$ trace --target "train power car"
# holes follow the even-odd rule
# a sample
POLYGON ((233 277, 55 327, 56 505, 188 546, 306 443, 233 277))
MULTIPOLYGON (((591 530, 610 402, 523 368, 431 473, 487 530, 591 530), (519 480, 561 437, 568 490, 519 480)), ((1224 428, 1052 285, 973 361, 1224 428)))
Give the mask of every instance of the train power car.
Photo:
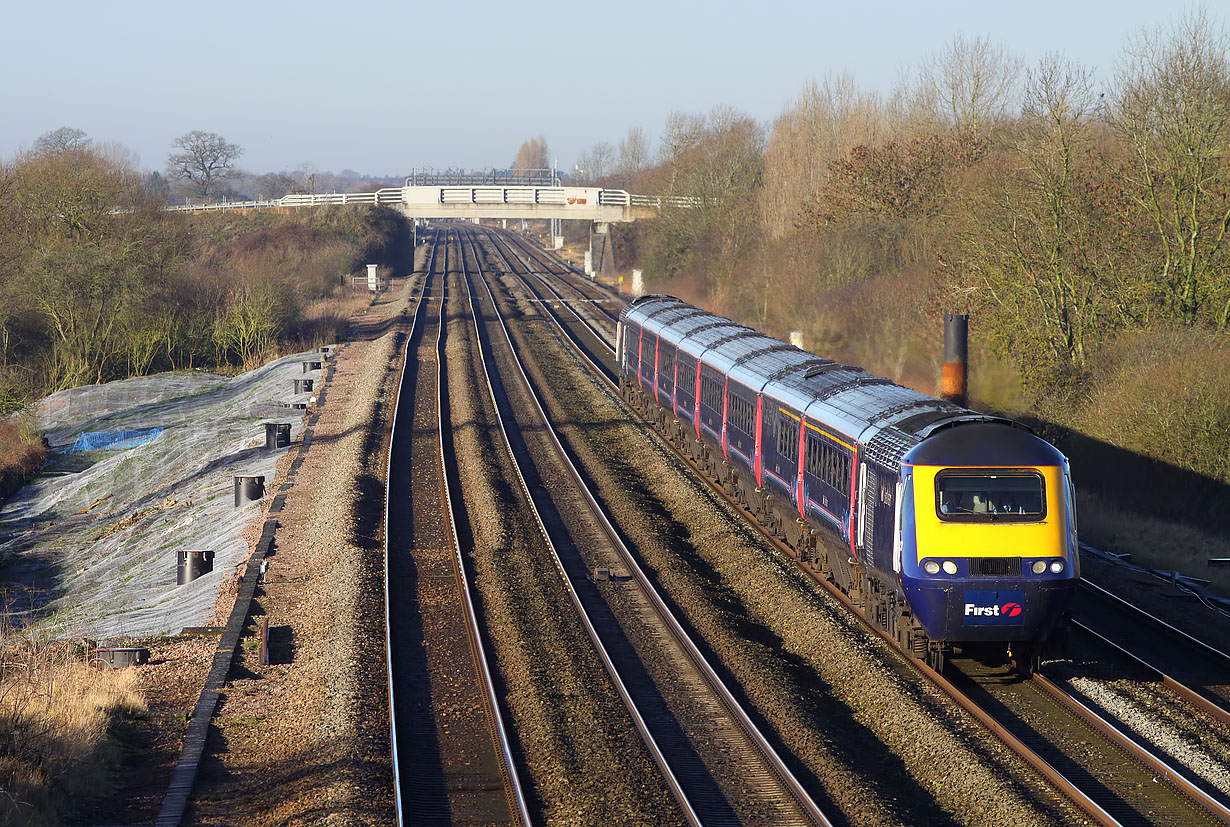
POLYGON ((940 669, 948 653, 980 644, 1003 648, 1026 672, 1035 668, 1044 644, 1058 632, 1079 578, 1073 489, 1066 457, 1020 424, 926 396, 855 367, 816 356, 669 296, 651 295, 634 300, 622 312, 616 339, 622 394, 768 528, 791 545, 805 562, 836 584, 868 618, 888 632, 904 650, 940 669))

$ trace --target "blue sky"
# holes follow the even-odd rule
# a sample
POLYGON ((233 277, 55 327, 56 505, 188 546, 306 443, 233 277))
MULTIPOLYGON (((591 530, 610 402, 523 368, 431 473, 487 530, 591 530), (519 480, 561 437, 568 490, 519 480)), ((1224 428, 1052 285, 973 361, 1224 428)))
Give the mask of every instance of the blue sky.
POLYGON ((179 3, 132 1, 40 3, 26 0, 0 17, 9 36, 0 55, 0 158, 8 158, 46 131, 65 125, 83 129, 97 142, 117 141, 137 153, 144 168, 162 169, 173 138, 195 128, 217 132, 246 149, 241 165, 255 172, 290 170, 307 161, 322 170, 401 175, 416 167, 508 166, 522 140, 542 133, 564 169, 597 140, 615 144, 630 126, 639 126, 655 141, 670 111, 701 113, 724 103, 769 124, 800 93, 807 80, 849 70, 862 87, 888 91, 900 73, 944 47, 955 33, 986 36, 1032 63, 1053 49, 1093 67, 1107 80, 1128 36, 1141 28, 1171 23, 1187 6, 1179 3, 1099 0, 861 2, 610 2, 333 2, 261 0, 179 3))

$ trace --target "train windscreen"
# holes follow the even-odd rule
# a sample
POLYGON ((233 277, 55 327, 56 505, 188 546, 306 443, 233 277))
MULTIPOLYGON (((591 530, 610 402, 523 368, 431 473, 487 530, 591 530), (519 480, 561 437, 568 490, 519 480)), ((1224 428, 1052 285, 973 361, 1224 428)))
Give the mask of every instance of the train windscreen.
POLYGON ((936 509, 941 520, 959 522, 1011 521, 1016 522, 1040 521, 1046 517, 1045 484, 1041 475, 1031 471, 1016 471, 960 469, 940 472, 936 478, 936 509))

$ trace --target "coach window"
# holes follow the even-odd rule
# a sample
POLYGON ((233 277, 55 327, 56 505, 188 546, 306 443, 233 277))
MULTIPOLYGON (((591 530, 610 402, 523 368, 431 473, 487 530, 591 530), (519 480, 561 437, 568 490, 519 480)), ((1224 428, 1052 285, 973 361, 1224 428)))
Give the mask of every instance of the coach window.
POLYGON ((679 363, 678 370, 678 385, 690 393, 694 393, 695 389, 695 368, 690 366, 685 363, 679 363))
POLYGON ((812 434, 808 432, 806 439, 805 469, 808 473, 821 479, 824 479, 822 468, 821 444, 818 438, 812 434))
POLYGON ((748 435, 753 435, 755 416, 754 406, 745 399, 731 392, 728 397, 728 418, 731 426, 748 435))
POLYGON ((779 455, 793 462, 797 461, 798 455, 799 429, 799 423, 791 417, 781 413, 779 420, 777 448, 779 455))
POLYGON ((715 411, 722 412, 722 399, 723 391, 722 386, 718 381, 711 377, 702 374, 701 382, 702 396, 702 403, 715 411))

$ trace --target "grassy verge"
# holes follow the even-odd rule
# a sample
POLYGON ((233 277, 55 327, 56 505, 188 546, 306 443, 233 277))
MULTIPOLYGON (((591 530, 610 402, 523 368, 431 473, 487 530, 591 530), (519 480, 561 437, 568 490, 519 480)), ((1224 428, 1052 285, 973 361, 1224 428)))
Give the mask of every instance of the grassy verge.
POLYGON ((119 717, 145 706, 137 691, 134 671, 114 671, 88 666, 72 644, 37 644, 25 639, 11 628, 4 628, 0 660, 0 825, 60 825, 81 814, 93 799, 107 792, 110 777, 121 760, 121 750, 113 734, 119 717))
POLYGON ((1213 589, 1220 594, 1230 596, 1230 571, 1208 567, 1208 558, 1230 556, 1224 536, 1211 534, 1187 523, 1166 521, 1121 508, 1112 501, 1088 492, 1078 492, 1079 526, 1081 539, 1100 549, 1117 553, 1130 553, 1132 563, 1152 568, 1177 571, 1184 575, 1211 580, 1213 589))

